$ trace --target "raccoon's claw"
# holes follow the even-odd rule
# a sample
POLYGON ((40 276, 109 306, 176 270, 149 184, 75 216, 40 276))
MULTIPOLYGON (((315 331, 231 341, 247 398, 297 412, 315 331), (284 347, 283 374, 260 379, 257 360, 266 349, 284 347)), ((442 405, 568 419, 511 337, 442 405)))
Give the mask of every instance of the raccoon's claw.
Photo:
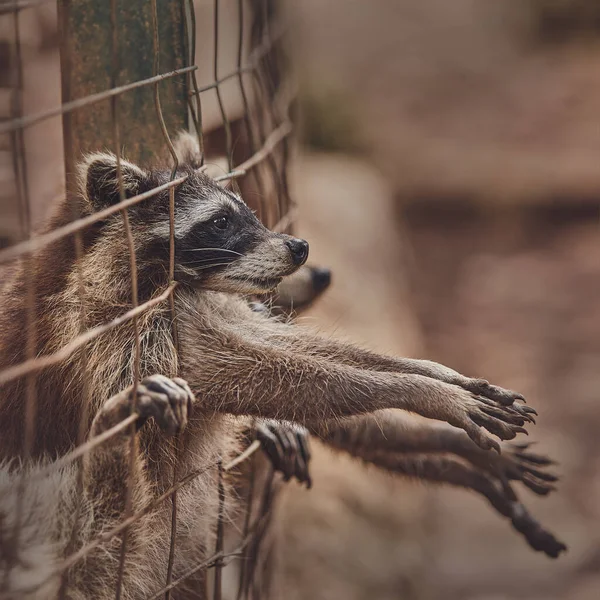
POLYGON ((513 405, 516 400, 525 401, 524 395, 514 391, 490 384, 487 380, 481 379, 468 379, 463 385, 464 388, 476 395, 482 396, 500 404, 500 405, 507 406, 513 405))
POLYGON ((487 415, 500 418, 507 423, 518 426, 522 426, 527 422, 535 423, 534 418, 530 414, 532 409, 528 411, 524 410, 530 408, 523 405, 517 404, 510 406, 500 406, 488 399, 481 396, 477 396, 477 400, 482 404, 481 409, 487 415))
POLYGON ((143 379, 137 386, 137 397, 136 410, 139 415, 137 426, 141 427, 151 416, 159 426, 167 435, 174 435, 182 431, 187 424, 194 397, 188 385, 184 380, 179 378, 171 379, 157 374, 143 379))
POLYGON ((288 422, 268 419, 260 421, 257 426, 257 438, 260 442, 274 469, 282 473, 287 482, 294 476, 300 483, 305 483, 308 489, 312 486, 312 482, 309 471, 310 453, 308 431, 302 427, 288 422))

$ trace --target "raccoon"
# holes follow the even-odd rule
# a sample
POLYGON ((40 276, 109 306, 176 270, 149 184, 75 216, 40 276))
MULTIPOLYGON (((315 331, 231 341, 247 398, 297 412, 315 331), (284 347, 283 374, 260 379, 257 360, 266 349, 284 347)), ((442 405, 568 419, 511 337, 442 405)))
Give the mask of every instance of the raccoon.
MULTIPOLYGON (((82 420, 86 436, 92 431, 93 420, 111 400, 131 387, 136 371, 135 326, 139 331, 139 374, 142 380, 158 375, 188 383, 192 411, 178 441, 179 452, 154 420, 138 432, 140 484, 136 507, 170 489, 176 463, 179 475, 199 470, 202 474, 180 490, 175 579, 213 549, 218 509, 218 462, 226 460, 239 446, 231 417, 252 417, 288 421, 314 428, 352 416, 390 408, 402 409, 461 428, 482 450, 499 449, 499 443, 490 435, 509 440, 524 430, 532 412, 521 395, 429 361, 387 357, 333 340, 251 310, 246 297, 269 292, 306 262, 309 250, 307 241, 266 229, 240 197, 195 169, 197 158, 189 143, 181 143, 181 159, 176 175, 185 179, 175 190, 175 340, 170 306, 157 300, 133 321, 122 322, 69 352, 65 359, 37 370, 34 377, 5 374, 0 389, 0 458, 22 471, 34 460, 54 460, 72 449, 78 440, 82 420), (26 398, 36 397, 35 435, 29 448, 24 448, 26 398)), ((59 204, 47 230, 67 224, 74 213, 86 216, 102 210, 105 216, 82 234, 83 255, 78 259, 74 238, 61 238, 33 253, 3 288, 0 320, 0 363, 3 368, 21 364, 28 356, 27 339, 35 339, 34 355, 43 358, 67 346, 80 332, 115 320, 133 304, 128 241, 122 215, 106 210, 120 200, 119 171, 126 198, 143 193, 170 181, 169 168, 147 170, 107 153, 88 155, 80 166, 81 193, 59 204), (28 300, 28 275, 36 283, 32 301, 28 300), (34 320, 28 321, 28 305, 32 305, 34 320)), ((168 287, 170 223, 168 190, 127 208, 137 266, 138 302, 156 299, 168 287)), ((164 503, 152 513, 152 540, 139 533, 138 545, 143 557, 126 561, 122 597, 140 598, 163 584, 167 566, 171 513, 164 503)), ((113 486, 123 486, 124 469, 108 443, 97 448, 103 465, 101 481, 106 490, 92 497, 94 521, 102 523, 102 514, 122 517, 124 498, 113 486)), ((74 597, 104 598, 113 594, 120 544, 108 543, 98 560, 103 577, 75 575, 68 587, 74 597)), ((193 580, 174 591, 174 597, 203 597, 193 580)))

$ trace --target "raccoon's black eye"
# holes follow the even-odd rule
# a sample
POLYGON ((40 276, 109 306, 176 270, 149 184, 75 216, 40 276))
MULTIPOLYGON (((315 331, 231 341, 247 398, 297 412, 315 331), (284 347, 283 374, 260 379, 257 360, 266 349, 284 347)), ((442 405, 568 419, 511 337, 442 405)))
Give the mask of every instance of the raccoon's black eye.
POLYGON ((228 218, 225 216, 220 216, 222 217, 215 218, 212 222, 215 227, 221 230, 225 230, 227 227, 229 223, 228 218))

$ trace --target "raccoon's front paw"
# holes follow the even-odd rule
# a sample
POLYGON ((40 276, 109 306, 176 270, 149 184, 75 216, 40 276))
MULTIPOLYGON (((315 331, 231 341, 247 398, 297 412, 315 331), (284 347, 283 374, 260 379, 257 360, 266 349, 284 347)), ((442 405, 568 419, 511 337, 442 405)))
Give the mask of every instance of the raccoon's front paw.
POLYGON ((187 423, 191 410, 193 395, 187 383, 182 379, 178 378, 170 379, 161 375, 153 375, 142 380, 138 385, 134 396, 132 387, 110 398, 101 408, 93 420, 90 435, 94 437, 116 426, 130 416, 134 407, 138 417, 136 425, 139 430, 150 417, 155 419, 159 427, 169 435, 173 435, 183 430, 187 423))
MULTIPOLYGON (((193 394, 186 381, 180 378, 170 379, 162 375, 157 374, 143 379, 137 386, 137 399, 136 410, 140 416, 137 422, 138 429, 151 417, 155 420, 159 427, 168 435, 174 435, 184 430, 187 424, 194 398, 193 394)), ((130 392, 131 402, 133 398, 130 392)))
POLYGON ((269 459, 275 471, 281 472, 287 482, 294 476, 300 483, 305 483, 308 489, 312 486, 312 482, 309 471, 310 454, 309 443, 309 433, 305 428, 289 422, 266 419, 258 422, 256 433, 264 451, 269 459))
POLYGON ((546 495, 555 489, 553 483, 558 482, 558 477, 545 469, 555 464, 552 460, 545 456, 528 451, 531 444, 523 443, 525 444, 509 444, 504 450, 502 455, 497 457, 497 466, 500 470, 503 476, 510 480, 516 481, 520 481, 533 492, 539 495, 546 495))
POLYGON ((449 423, 464 430, 479 447, 485 450, 494 449, 500 454, 500 445, 486 434, 486 430, 502 440, 511 440, 519 433, 527 433, 523 425, 532 419, 524 409, 529 408, 522 405, 503 406, 483 396, 476 395, 465 390, 452 386, 447 400, 439 414, 433 418, 444 419, 449 423))

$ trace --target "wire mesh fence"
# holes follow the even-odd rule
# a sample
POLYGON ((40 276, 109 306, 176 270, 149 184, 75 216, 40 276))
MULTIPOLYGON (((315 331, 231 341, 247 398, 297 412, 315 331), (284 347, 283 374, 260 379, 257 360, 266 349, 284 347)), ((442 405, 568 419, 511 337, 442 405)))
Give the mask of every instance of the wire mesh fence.
MULTIPOLYGON (((212 82, 199 85, 197 57, 205 63, 210 59, 196 49, 197 18, 194 0, 138 0, 126 3, 132 10, 145 11, 148 16, 134 42, 150 51, 152 75, 123 82, 122 45, 131 51, 131 40, 125 40, 122 19, 125 4, 112 0, 108 3, 58 1, 58 37, 61 53, 62 104, 32 113, 24 108, 23 14, 53 2, 49 0, 8 0, 0 3, 0 18, 9 41, 8 78, 10 92, 9 113, 0 123, 0 138, 10 154, 19 230, 0 251, 0 266, 22 260, 26 277, 27 322, 23 324, 26 351, 24 361, 0 366, 0 387, 20 379, 25 389, 23 441, 19 456, 25 462, 35 454, 37 407, 37 379, 44 369, 62 364, 77 352, 82 358, 84 395, 90 395, 90 378, 87 369, 86 345, 103 334, 128 324, 132 326, 134 341, 133 389, 140 383, 141 346, 139 320, 151 308, 164 304, 170 307, 175 347, 178 342, 174 297, 178 284, 175 277, 175 192, 188 176, 177 172, 178 159, 172 141, 175 127, 188 125, 197 136, 204 170, 210 158, 223 154, 227 170, 215 178, 223 184, 236 186, 268 227, 281 231, 290 230, 295 216, 287 180, 292 124, 289 116, 294 94, 284 50, 286 26, 272 0, 236 1, 234 14, 228 4, 227 36, 223 36, 222 7, 217 0, 212 5, 212 82), (91 328, 87 327, 84 274, 78 269, 80 331, 71 341, 50 353, 40 353, 37 345, 36 282, 32 261, 36 253, 61 239, 73 239, 77 262, 82 258, 85 231, 116 213, 121 213, 131 269, 131 305, 115 318, 91 328), (56 117, 62 118, 65 150, 65 193, 73 193, 75 167, 82 152, 102 143, 116 154, 120 201, 88 216, 74 214, 70 223, 36 234, 32 216, 32 198, 28 178, 27 129, 56 117), (141 202, 150 202, 167 190, 169 195, 170 219, 169 284, 146 301, 140 301, 138 289, 138 266, 128 210, 141 202), (126 198, 122 174, 123 145, 141 159, 167 152, 173 165, 169 182, 126 198), (99 79, 77 54, 78 44, 92 44, 88 31, 75 18, 87 10, 105 11, 96 15, 108 56, 102 77, 110 83, 105 89, 89 91, 99 79), (136 106, 127 95, 142 90, 152 90, 153 125, 158 127, 160 137, 130 132, 136 106), (230 46, 236 67, 224 73, 220 59, 224 42, 230 46), (205 99, 211 93, 221 121, 206 119, 205 99), (161 71, 165 46, 174 56, 179 67, 161 71), (178 31, 180 46, 161 36, 165 24, 178 31), (76 116, 92 106, 102 111, 89 119, 76 116), (232 82, 236 87, 237 108, 231 110, 232 82)), ((222 567, 235 558, 243 558, 236 598, 256 597, 260 591, 251 583, 260 541, 265 531, 273 498, 271 471, 259 500, 253 474, 249 482, 244 527, 237 546, 231 551, 224 549, 224 476, 252 456, 260 446, 256 440, 232 461, 217 460, 209 468, 218 471, 219 506, 215 548, 200 562, 175 578, 173 568, 177 539, 178 491, 207 471, 207 467, 186 473, 174 468, 172 486, 138 510, 133 510, 130 481, 123 520, 78 549, 73 543, 67 554, 37 587, 41 589, 49 577, 64 576, 59 596, 68 597, 66 573, 92 552, 120 536, 121 542, 115 598, 121 597, 124 567, 127 559, 129 527, 162 504, 171 502, 171 532, 168 565, 163 588, 155 590, 148 598, 170 597, 171 592, 199 572, 213 568, 213 598, 222 598, 222 567)), ((78 438, 70 450, 38 470, 33 477, 43 479, 70 465, 78 465, 80 487, 83 459, 92 450, 129 430, 133 449, 137 416, 135 402, 130 416, 100 435, 87 440, 88 414, 82 415, 78 438)), ((17 514, 15 528, 0 539, 6 574, 0 574, 0 598, 10 570, 19 562, 20 528, 27 515, 17 514)), ((18 493, 22 494, 28 483, 23 475, 18 493)))

